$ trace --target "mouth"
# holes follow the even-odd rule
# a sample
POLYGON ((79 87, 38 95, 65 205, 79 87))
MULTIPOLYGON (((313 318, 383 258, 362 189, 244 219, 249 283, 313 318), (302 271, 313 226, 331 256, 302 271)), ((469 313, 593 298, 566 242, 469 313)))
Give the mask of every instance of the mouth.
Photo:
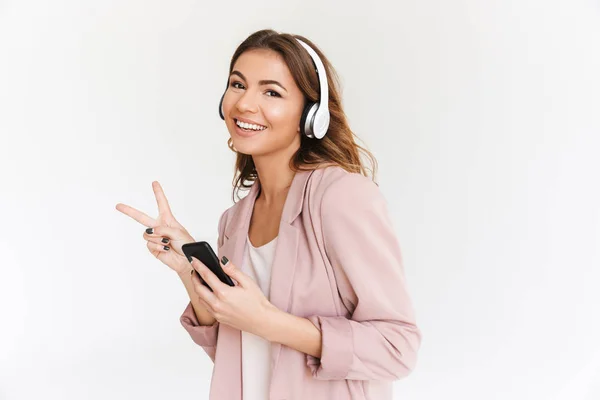
POLYGON ((246 137, 253 136, 266 130, 268 128, 265 126, 254 124, 250 124, 240 121, 234 117, 233 120, 236 128, 236 132, 240 135, 246 137))

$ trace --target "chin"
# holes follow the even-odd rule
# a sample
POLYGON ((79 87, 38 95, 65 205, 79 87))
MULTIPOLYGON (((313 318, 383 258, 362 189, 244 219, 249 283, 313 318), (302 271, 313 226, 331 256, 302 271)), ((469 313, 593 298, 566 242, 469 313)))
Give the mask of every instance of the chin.
POLYGON ((259 141, 248 140, 247 138, 238 138, 234 135, 232 135, 232 142, 233 146, 238 152, 242 154, 255 156, 263 154, 267 152, 264 145, 259 141))

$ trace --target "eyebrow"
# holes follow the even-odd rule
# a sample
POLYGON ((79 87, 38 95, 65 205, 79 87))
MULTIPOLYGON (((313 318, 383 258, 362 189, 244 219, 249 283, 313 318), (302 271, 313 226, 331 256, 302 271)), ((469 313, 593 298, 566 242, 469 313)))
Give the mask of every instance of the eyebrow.
MULTIPOLYGON (((261 80, 257 83, 260 85, 265 85, 272 84, 276 85, 280 87, 285 91, 287 92, 287 90, 282 84, 275 80, 261 80)), ((231 72, 230 76, 233 75, 237 75, 243 79, 243 80, 247 81, 247 80, 244 75, 240 72, 236 70, 235 70, 231 72)))

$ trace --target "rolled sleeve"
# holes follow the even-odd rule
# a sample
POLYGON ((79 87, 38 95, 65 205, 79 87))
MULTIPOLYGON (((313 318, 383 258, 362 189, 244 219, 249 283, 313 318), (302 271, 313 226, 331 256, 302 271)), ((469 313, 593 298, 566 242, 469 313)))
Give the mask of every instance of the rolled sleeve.
POLYGON ((307 318, 321 331, 322 339, 322 351, 320 359, 307 354, 307 364, 314 378, 327 380, 340 379, 345 379, 349 372, 353 356, 353 346, 352 331, 349 320, 344 317, 330 317, 312 316, 307 318))
POLYGON ((204 349, 214 363, 217 340, 218 336, 219 322, 215 321, 212 325, 204 326, 200 324, 195 313, 191 302, 189 302, 180 318, 180 322, 184 328, 189 334, 193 341, 204 349))

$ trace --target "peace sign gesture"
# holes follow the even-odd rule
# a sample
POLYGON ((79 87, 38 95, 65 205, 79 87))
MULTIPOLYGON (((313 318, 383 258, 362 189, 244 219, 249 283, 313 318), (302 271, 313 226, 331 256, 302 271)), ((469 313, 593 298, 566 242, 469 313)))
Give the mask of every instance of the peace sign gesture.
POLYGON ((165 195, 160 184, 155 180, 152 185, 158 207, 158 217, 155 219, 136 209, 127 205, 120 203, 116 204, 116 209, 126 215, 148 228, 143 235, 144 239, 147 240, 147 246, 149 250, 155 257, 168 266, 180 275, 191 270, 190 264, 182 250, 182 245, 187 243, 196 242, 183 226, 177 221, 173 215, 165 195))

